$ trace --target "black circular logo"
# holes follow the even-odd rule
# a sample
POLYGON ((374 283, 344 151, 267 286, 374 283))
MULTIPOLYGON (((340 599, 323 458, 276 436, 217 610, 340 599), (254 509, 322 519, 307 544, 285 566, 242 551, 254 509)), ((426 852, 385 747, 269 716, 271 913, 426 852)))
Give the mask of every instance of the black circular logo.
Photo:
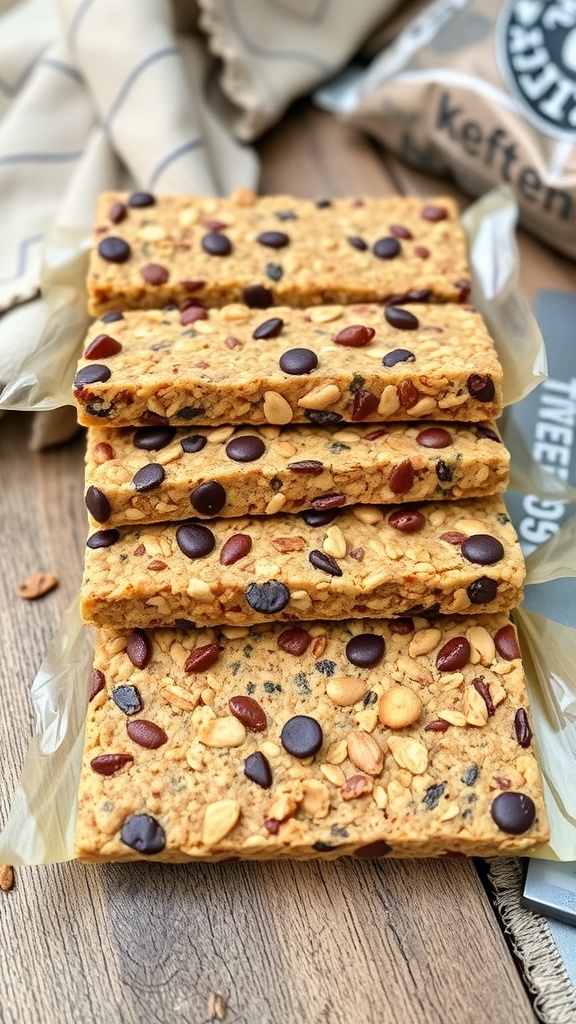
POLYGON ((501 70, 512 92, 521 102, 526 117, 547 133, 558 138, 574 138, 576 134, 576 4, 571 0, 508 0, 502 12, 497 34, 501 70))

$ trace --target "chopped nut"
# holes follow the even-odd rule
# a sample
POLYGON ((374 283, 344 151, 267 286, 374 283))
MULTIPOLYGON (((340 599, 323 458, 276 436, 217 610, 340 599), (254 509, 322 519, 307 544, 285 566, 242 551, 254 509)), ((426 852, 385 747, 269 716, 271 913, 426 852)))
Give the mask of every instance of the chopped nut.
POLYGON ((294 536, 272 538, 272 546, 282 553, 285 553, 293 551, 299 551, 304 549, 306 542, 304 537, 299 535, 294 536))
POLYGON ((240 746, 246 740, 246 730, 243 724, 236 718, 230 715, 202 722, 198 729, 198 739, 207 746, 221 748, 240 746))
POLYGON ((326 553, 336 559, 340 559, 345 557, 347 549, 346 539, 341 529, 337 526, 332 526, 326 532, 326 537, 323 543, 323 548, 326 553))
POLYGON ((289 404, 283 396, 276 392, 272 391, 266 391, 264 397, 263 410, 265 418, 269 423, 281 425, 291 422, 293 418, 293 413, 289 404))
POLYGON ((284 821, 295 813, 303 797, 302 787, 295 783, 286 783, 283 787, 279 786, 275 796, 265 816, 276 821, 284 821))
POLYGON ((379 809, 385 809, 388 801, 388 796, 386 790, 383 786, 376 786, 373 792, 373 797, 379 809))
POLYGON ((271 515, 281 510, 286 503, 286 499, 285 495, 281 493, 276 493, 271 499, 266 506, 265 511, 267 515, 271 515))
POLYGON ((343 310, 341 306, 335 305, 328 305, 326 306, 320 306, 313 308, 309 311, 309 317, 312 322, 319 323, 325 323, 334 321, 342 316, 343 310))
POLYGON ((320 765, 320 770, 333 786, 340 787, 345 783, 346 779, 344 773, 338 765, 325 764, 320 765))
POLYGON ((302 782, 302 786, 303 798, 301 804, 301 809, 306 816, 321 819, 328 816, 330 809, 330 795, 328 789, 325 784, 318 780, 310 779, 302 782))
POLYGON ((409 654, 411 658, 417 657, 431 652, 439 643, 442 635, 440 630, 432 628, 428 628, 417 631, 409 644, 409 654))
POLYGON ((13 888, 15 879, 14 874, 14 868, 10 865, 5 864, 0 866, 0 891, 7 892, 13 888))
POLYGON ((352 514, 361 522, 368 525, 373 525, 382 521, 384 517, 382 511, 377 507, 369 505, 360 505, 352 507, 352 514))
POLYGON ((451 725, 462 727, 466 725, 466 718, 464 714, 455 710, 449 709, 442 709, 437 712, 437 717, 442 720, 447 722, 451 725))
POLYGON ((214 803, 208 806, 205 813, 202 830, 202 842, 209 847, 213 846, 226 836, 233 828, 239 820, 241 810, 239 802, 233 799, 225 799, 214 803))
POLYGON ((30 576, 18 585, 17 592, 19 596, 28 600, 33 600, 46 594, 56 587, 59 581, 57 576, 53 573, 39 572, 30 576))
POLYGON ((488 718, 488 709, 485 701, 477 690, 472 686, 468 686, 466 693, 466 721, 471 725, 481 727, 487 724, 488 718))
POLYGON ((358 729, 350 732, 347 741, 347 751, 349 760, 361 771, 369 775, 379 775, 382 771, 384 760, 383 751, 373 737, 363 730, 358 729))
POLYGON ((459 806, 457 802, 450 802, 444 809, 440 816, 439 820, 443 822, 451 820, 458 816, 460 812, 459 806))
POLYGON ((400 403, 396 387, 393 385, 388 385, 383 389, 377 411, 382 420, 385 420, 399 409, 400 403))
POLYGON ((409 687, 402 685, 394 685, 380 697, 378 709, 378 716, 382 724, 393 729, 402 729, 416 722, 422 713, 422 702, 418 694, 409 687))
POLYGON ((366 692, 366 683, 362 680, 356 677, 335 676, 329 679, 325 689, 328 696, 336 705, 345 707, 353 705, 363 698, 366 692))
POLYGON ((331 764, 336 765, 340 765, 347 758, 347 744, 346 740, 340 740, 330 745, 326 754, 326 761, 331 764))
POLYGON ((495 660, 496 654, 495 644, 493 639, 485 628, 481 626, 476 626, 468 629, 466 633, 466 637, 469 642, 471 650, 470 660, 472 664, 480 664, 486 668, 495 660))
POLYGON ((223 995, 214 992, 210 992, 208 998, 208 1016, 210 1020, 224 1020, 226 1015, 227 1001, 223 995))
POLYGON ((428 752, 425 746, 418 741, 410 737, 394 736, 390 736, 388 740, 388 746, 396 763, 402 768, 404 768, 416 775, 423 774, 428 765, 428 752))
POLYGON ((314 641, 312 648, 312 652, 315 658, 320 658, 325 651, 327 645, 328 639, 326 634, 318 635, 314 641))
POLYGON ((367 732, 371 733, 377 725, 378 719, 378 713, 376 707, 369 707, 362 710, 355 715, 355 719, 358 727, 367 732))
POLYGON ((105 442, 100 442, 93 447, 92 456, 96 465, 100 465, 115 458, 115 452, 111 445, 105 442))
POLYGON ((192 598, 201 602, 205 602, 211 600, 213 595, 210 585, 201 579, 193 577, 189 579, 187 587, 187 595, 192 598))
POLYGON ((170 704, 184 710, 194 710, 198 703, 200 695, 175 684, 171 684, 162 688, 160 692, 162 697, 170 704))
POLYGON ((342 787, 340 792, 343 800, 349 801, 360 797, 372 793, 374 785, 373 779, 363 774, 359 774, 348 779, 342 787))
POLYGON ((285 458, 289 458, 296 454, 298 449, 292 442, 284 441, 284 440, 278 442, 275 447, 275 451, 280 455, 285 458))
POLYGON ((322 385, 312 389, 308 394, 299 399, 297 403, 299 407, 307 409, 322 410, 337 401, 341 395, 339 388, 333 384, 322 385))

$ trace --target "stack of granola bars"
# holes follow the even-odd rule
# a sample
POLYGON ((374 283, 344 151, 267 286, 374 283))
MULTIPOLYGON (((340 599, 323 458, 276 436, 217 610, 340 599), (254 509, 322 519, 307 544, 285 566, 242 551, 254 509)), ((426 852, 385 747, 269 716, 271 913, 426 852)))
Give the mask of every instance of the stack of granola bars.
POLYGON ((85 498, 90 520, 82 594, 83 619, 98 627, 79 800, 77 855, 92 860, 149 858, 167 860, 288 857, 482 855, 531 849, 548 837, 518 641, 508 613, 522 598, 524 562, 501 496, 508 478, 508 456, 493 421, 501 411, 501 367, 483 321, 470 305, 465 239, 450 199, 383 198, 309 201, 240 191, 230 198, 106 194, 99 203, 89 275, 90 310, 95 316, 73 386, 81 423, 89 426, 85 498))

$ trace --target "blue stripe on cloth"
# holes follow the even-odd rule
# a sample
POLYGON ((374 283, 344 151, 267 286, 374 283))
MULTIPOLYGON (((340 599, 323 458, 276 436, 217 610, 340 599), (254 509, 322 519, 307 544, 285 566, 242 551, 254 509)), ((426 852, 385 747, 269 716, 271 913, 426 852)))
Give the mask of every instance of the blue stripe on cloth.
POLYGON ((177 47, 171 46, 153 52, 139 62, 130 72, 124 81, 104 121, 104 125, 109 125, 118 112, 135 81, 149 66, 166 57, 170 57, 178 55, 177 47))
POLYGON ((40 61, 41 65, 44 66, 49 67, 66 75, 79 83, 84 83, 84 78, 76 68, 63 62, 47 56, 40 61))
POLYGON ((158 180, 162 174, 169 166, 183 155, 196 149, 203 147, 204 143, 202 139, 195 139, 183 144, 165 156, 156 166, 149 178, 146 186, 151 189, 154 188, 158 180))
POLYGON ((0 279, 0 285, 7 284, 22 275, 26 268, 28 254, 28 250, 30 246, 41 241, 44 237, 43 232, 35 235, 27 237, 20 242, 17 255, 17 265, 15 273, 6 277, 0 279))
POLYGON ((85 15, 94 2, 94 0, 80 0, 80 2, 71 21, 68 33, 68 42, 71 47, 75 46, 78 33, 85 15))
POLYGON ((39 152, 10 154, 0 155, 0 165, 5 165, 23 163, 45 163, 70 162, 79 159, 83 153, 82 148, 81 150, 57 153, 43 153, 39 152))

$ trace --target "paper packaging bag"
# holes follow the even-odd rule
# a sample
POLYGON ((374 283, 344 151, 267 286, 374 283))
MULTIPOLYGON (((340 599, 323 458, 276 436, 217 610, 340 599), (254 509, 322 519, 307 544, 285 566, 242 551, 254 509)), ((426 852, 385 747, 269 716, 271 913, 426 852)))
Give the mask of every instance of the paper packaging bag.
POLYGON ((563 0, 436 0, 400 34, 393 46, 384 50, 372 63, 331 106, 347 110, 346 122, 378 138, 386 147, 428 173, 449 174, 466 193, 476 196, 501 183, 511 185, 519 205, 521 223, 536 235, 565 254, 576 258, 576 6, 563 0))

